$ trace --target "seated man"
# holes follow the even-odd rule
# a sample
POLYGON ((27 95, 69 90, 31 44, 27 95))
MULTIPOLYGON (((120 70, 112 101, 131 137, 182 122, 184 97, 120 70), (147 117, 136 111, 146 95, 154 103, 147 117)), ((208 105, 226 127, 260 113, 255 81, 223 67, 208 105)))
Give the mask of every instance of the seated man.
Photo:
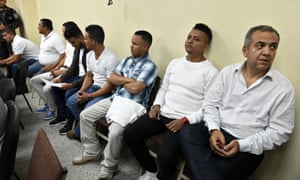
MULTIPOLYGON (((37 67, 43 67, 39 72, 37 72, 35 76, 31 78, 30 83, 32 87, 42 99, 45 105, 45 106, 41 108, 36 110, 36 113, 45 113, 44 118, 46 120, 50 120, 55 118, 55 114, 56 108, 53 99, 52 95, 49 90, 50 86, 44 86, 45 84, 42 79, 51 80, 63 72, 56 71, 65 65, 70 65, 69 61, 65 61, 73 58, 65 57, 66 52, 65 44, 61 37, 55 32, 54 33, 52 22, 50 19, 41 19, 39 23, 39 31, 42 36, 40 47, 39 61, 33 65, 37 67)), ((68 53, 68 48, 67 51, 68 53)))
POLYGON ((48 72, 55 68, 61 61, 59 61, 65 57, 65 44, 62 38, 55 32, 54 33, 52 21, 49 19, 43 18, 42 20, 41 18, 38 27, 39 32, 42 36, 40 46, 39 62, 34 64, 36 64, 36 66, 42 66, 42 69, 36 74, 42 74, 40 73, 48 72))
MULTIPOLYGON (((80 89, 77 93, 75 93, 67 99, 67 106, 74 116, 76 121, 78 122, 80 113, 83 109, 88 107, 97 102, 111 95, 111 88, 106 88, 105 84, 107 83, 107 77, 109 77, 113 70, 115 66, 119 63, 119 59, 107 48, 104 45, 105 34, 101 26, 95 25, 91 25, 86 28, 85 42, 87 49, 91 50, 87 55, 87 73, 80 89)), ((68 137, 80 139, 80 134, 79 123, 77 123, 76 130, 77 131, 71 130, 67 133, 68 137)))
MULTIPOLYGON (((5 0, 0 0, 0 35, 1 35, 3 31, 5 28, 18 29, 20 33, 20 35, 24 37, 24 28, 22 20, 20 16, 16 11, 16 10, 6 5, 7 1, 5 0)), ((0 36, 0 56, 0 60, 3 59, 7 58, 9 55, 10 47, 8 43, 0 36)))
MULTIPOLYGON (((181 147, 192 172, 192 179, 200 179, 223 180, 223 179, 234 180, 246 179, 259 165, 263 159, 264 155, 264 151, 273 149, 288 141, 289 137, 292 133, 294 127, 295 113, 295 100, 293 87, 289 80, 271 66, 272 65, 280 39, 278 32, 270 26, 260 25, 251 28, 246 35, 242 51, 247 60, 242 63, 230 65, 224 68, 220 73, 207 92, 203 105, 203 109, 204 121, 194 125, 185 126, 180 132, 180 137, 181 147)), ((198 116, 200 121, 202 116, 198 116)))
POLYGON ((159 148, 158 157, 159 172, 158 179, 166 180, 171 179, 176 173, 177 162, 182 154, 177 139, 177 133, 186 122, 194 123, 196 117, 193 116, 193 113, 201 109, 203 99, 208 87, 216 76, 218 71, 204 55, 205 52, 208 48, 212 38, 212 33, 209 27, 204 24, 200 23, 195 25, 186 38, 185 45, 186 56, 171 61, 168 66, 161 86, 156 97, 152 107, 149 113, 142 117, 127 128, 124 133, 124 139, 142 167, 146 170, 145 174, 139 178, 140 180, 147 179, 147 180, 156 179, 157 169, 155 160, 150 154, 145 142, 145 139, 149 138, 154 135, 164 133, 164 138, 163 142, 159 148))
POLYGON ((28 60, 29 61, 28 74, 29 78, 33 74, 39 71, 41 69, 35 69, 32 64, 33 64, 38 61, 39 49, 33 42, 18 35, 16 33, 14 29, 8 27, 3 30, 2 35, 6 42, 11 43, 12 51, 13 54, 8 57, 4 59, 0 60, 0 65, 8 65, 10 66, 9 73, 13 78, 15 75, 17 65, 24 60, 28 60))
MULTIPOLYGON (((86 47, 84 42, 84 38, 83 34, 78 25, 71 21, 63 23, 63 33, 65 38, 68 42, 70 44, 75 48, 72 53, 71 57, 73 58, 72 63, 70 67, 67 71, 60 76, 54 78, 51 82, 58 83, 65 83, 60 87, 51 87, 51 93, 53 96, 55 104, 57 108, 57 117, 53 120, 49 122, 49 126, 56 126, 66 121, 71 119, 72 123, 74 118, 71 113, 66 106, 66 99, 70 97, 73 94, 78 91, 82 84, 84 77, 86 73, 86 56, 89 51, 86 47)), ((67 130, 63 133, 60 129, 60 134, 66 134, 67 130)), ((68 124, 65 126, 72 126, 73 123, 68 124)))
POLYGON ((157 69, 155 64, 147 54, 152 42, 152 37, 150 33, 146 31, 136 31, 132 38, 131 53, 132 55, 122 60, 120 64, 116 66, 113 72, 109 78, 107 86, 111 87, 115 86, 116 88, 112 97, 102 100, 83 110, 80 115, 81 141, 84 147, 83 153, 73 159, 73 164, 77 165, 85 163, 92 160, 96 160, 100 159, 101 149, 96 133, 95 122, 106 115, 109 125, 108 142, 104 150, 104 158, 101 164, 100 179, 112 178, 113 174, 116 170, 122 145, 122 135, 126 125, 130 123, 147 111, 144 106, 147 104, 152 87, 157 74, 157 69))

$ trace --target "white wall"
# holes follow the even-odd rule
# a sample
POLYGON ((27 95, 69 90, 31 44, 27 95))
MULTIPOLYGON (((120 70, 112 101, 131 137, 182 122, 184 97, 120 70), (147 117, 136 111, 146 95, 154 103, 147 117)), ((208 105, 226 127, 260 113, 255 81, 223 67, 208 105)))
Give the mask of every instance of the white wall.
POLYGON ((267 153, 265 159, 262 164, 251 179, 270 179, 275 180, 290 179, 296 180, 300 175, 300 157, 298 154, 300 151, 300 135, 298 131, 300 126, 297 122, 299 118, 299 105, 300 75, 298 75, 300 66, 300 37, 298 34, 300 31, 299 13, 300 1, 296 0, 283 1, 277 0, 262 0, 242 1, 234 0, 230 1, 214 0, 150 0, 114 0, 113 6, 106 6, 107 0, 15 0, 13 4, 17 7, 24 18, 27 33, 28 37, 39 43, 39 36, 37 32, 37 25, 39 18, 46 17, 50 18, 54 21, 56 31, 60 33, 61 25, 64 21, 72 20, 78 23, 82 28, 91 23, 96 23, 102 25, 106 33, 106 38, 105 45, 118 54, 121 58, 130 54, 129 48, 131 36, 133 32, 139 29, 144 29, 150 31, 154 38, 153 45, 150 52, 153 58, 158 65, 161 77, 169 61, 173 58, 185 55, 183 44, 187 34, 195 23, 202 22, 206 23, 214 30, 214 39, 210 50, 207 55, 218 68, 221 68, 228 64, 242 61, 243 58, 241 50, 244 36, 249 27, 260 24, 266 24, 274 26, 279 32, 281 36, 281 40, 274 66, 289 78, 294 85, 296 91, 297 113, 296 125, 294 133, 289 143, 275 151, 267 153))

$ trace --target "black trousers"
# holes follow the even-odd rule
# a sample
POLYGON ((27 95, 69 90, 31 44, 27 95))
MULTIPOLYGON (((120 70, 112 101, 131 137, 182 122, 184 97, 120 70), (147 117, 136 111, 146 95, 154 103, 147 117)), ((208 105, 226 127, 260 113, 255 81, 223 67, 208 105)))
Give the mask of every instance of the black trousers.
MULTIPOLYGON (((182 128, 180 134, 179 138, 182 150, 185 158, 191 170, 193 175, 192 179, 197 180, 242 180, 247 178, 259 165, 263 159, 264 155, 256 155, 244 152, 239 152, 236 156, 229 158, 224 158, 212 152, 209 145, 209 139, 210 135, 206 126, 205 126, 203 122, 198 124, 192 125, 188 125, 182 128)), ((222 130, 224 136, 227 143, 234 139, 238 139, 228 133, 222 130)))
POLYGON ((148 114, 146 114, 125 129, 124 136, 124 140, 127 144, 138 161, 143 168, 148 171, 152 172, 156 172, 157 168, 155 159, 150 155, 149 150, 146 144, 145 139, 149 138, 152 136, 163 133, 163 143, 159 146, 158 155, 157 159, 159 168, 158 179, 165 180, 173 179, 176 175, 176 169, 178 161, 182 154, 177 136, 178 136, 178 133, 174 133, 168 130, 165 125, 169 122, 173 120, 162 116, 161 115, 160 120, 153 120, 149 119, 148 114))

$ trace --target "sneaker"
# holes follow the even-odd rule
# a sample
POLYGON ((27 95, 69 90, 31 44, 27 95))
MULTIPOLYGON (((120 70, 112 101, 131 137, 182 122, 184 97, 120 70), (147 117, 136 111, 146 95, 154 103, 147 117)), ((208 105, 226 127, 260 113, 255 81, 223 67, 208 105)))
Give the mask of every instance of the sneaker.
POLYGON ((49 126, 57 126, 66 122, 66 119, 64 118, 56 117, 55 119, 49 122, 49 126))
POLYGON ((55 118, 55 112, 54 111, 50 111, 46 113, 43 119, 46 120, 50 120, 55 118))
POLYGON ((101 159, 101 155, 100 154, 96 155, 90 155, 82 154, 80 155, 79 155, 73 158, 72 163, 75 165, 79 165, 92 161, 96 161, 101 159))
POLYGON ((105 180, 112 179, 113 175, 114 175, 115 169, 111 169, 104 166, 102 166, 100 171, 100 175, 98 179, 99 180, 105 180))
POLYGON ((146 171, 143 175, 138 178, 138 180, 157 180, 157 176, 156 178, 157 174, 156 172, 152 172, 146 171))
POLYGON ((66 135, 68 131, 72 130, 73 125, 73 121, 67 121, 65 125, 59 130, 59 134, 62 135, 66 135))
POLYGON ((36 110, 36 113, 47 113, 49 110, 49 108, 46 104, 44 107, 36 110))

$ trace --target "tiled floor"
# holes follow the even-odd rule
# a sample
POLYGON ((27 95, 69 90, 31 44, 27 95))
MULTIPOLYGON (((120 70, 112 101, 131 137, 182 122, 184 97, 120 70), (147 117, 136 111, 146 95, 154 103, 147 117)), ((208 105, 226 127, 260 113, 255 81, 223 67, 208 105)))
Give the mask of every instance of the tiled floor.
MULTIPOLYGON (((96 180, 99 174, 100 162, 92 162, 84 165, 76 166, 72 165, 72 158, 82 152, 82 145, 77 141, 73 140, 69 140, 66 136, 62 136, 58 134, 59 127, 49 127, 47 121, 42 120, 42 115, 31 113, 24 100, 22 96, 17 96, 16 101, 18 105, 21 110, 22 121, 26 129, 20 131, 20 135, 16 159, 15 164, 15 169, 16 173, 20 176, 21 180, 26 179, 26 176, 29 162, 31 155, 34 140, 38 129, 43 128, 46 132, 49 138, 51 143, 55 150, 63 166, 67 167, 68 171, 67 180, 96 180)), ((138 175, 140 172, 140 168, 133 156, 126 146, 122 150, 118 171, 116 175, 113 179, 118 180, 132 180, 137 179, 138 175)), ((39 103, 39 99, 35 93, 34 97, 33 99, 31 93, 26 95, 31 102, 31 105, 34 110, 40 107, 39 103)))

